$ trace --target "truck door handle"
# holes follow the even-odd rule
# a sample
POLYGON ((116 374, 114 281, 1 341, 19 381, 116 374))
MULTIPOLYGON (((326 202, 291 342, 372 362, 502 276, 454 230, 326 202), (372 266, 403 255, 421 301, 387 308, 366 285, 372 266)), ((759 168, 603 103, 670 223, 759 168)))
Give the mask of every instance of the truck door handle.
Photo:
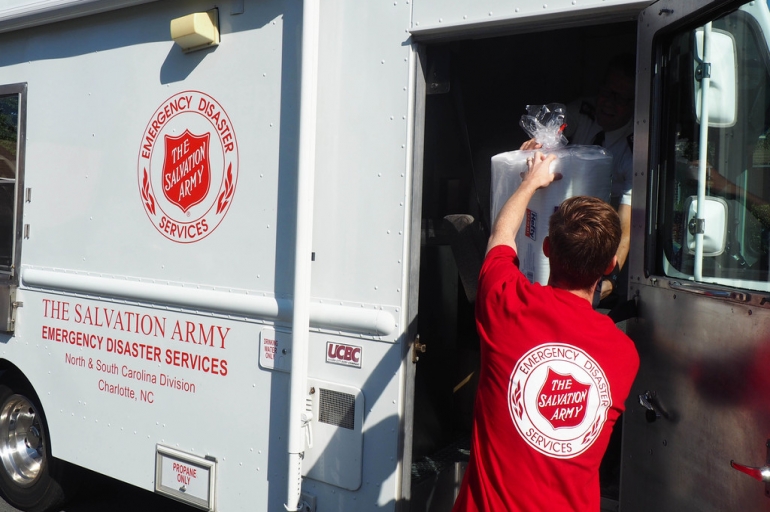
POLYGON ((646 420, 651 423, 662 417, 668 420, 672 419, 671 415, 660 405, 655 391, 645 391, 645 393, 638 395, 639 404, 646 409, 645 414, 646 420))
POLYGON ((736 463, 733 459, 730 462, 731 467, 761 482, 765 483, 765 495, 770 498, 770 439, 768 439, 766 443, 767 450, 766 457, 766 463, 764 466, 758 467, 747 466, 742 464, 736 463))
POLYGON ((732 460, 730 462, 731 467, 741 472, 746 474, 755 479, 762 482, 770 482, 770 466, 755 467, 742 465, 732 460))

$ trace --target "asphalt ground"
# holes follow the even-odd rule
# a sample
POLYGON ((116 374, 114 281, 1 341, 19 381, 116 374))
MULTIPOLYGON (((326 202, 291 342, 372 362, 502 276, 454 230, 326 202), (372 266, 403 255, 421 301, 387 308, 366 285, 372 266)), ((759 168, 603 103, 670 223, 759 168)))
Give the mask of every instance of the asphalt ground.
MULTIPOLYGON (((191 512, 198 510, 168 498, 103 476, 88 472, 83 475, 83 483, 78 493, 71 502, 61 508, 61 512, 134 512, 138 511, 147 512, 191 512)), ((19 512, 19 511, 0 499, 0 512, 19 512)))

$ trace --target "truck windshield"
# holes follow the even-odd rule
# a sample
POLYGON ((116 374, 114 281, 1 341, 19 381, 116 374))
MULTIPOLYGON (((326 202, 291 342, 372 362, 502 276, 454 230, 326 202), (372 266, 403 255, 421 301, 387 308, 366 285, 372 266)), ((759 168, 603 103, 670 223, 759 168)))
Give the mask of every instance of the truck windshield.
POLYGON ((657 257, 658 271, 669 276, 762 291, 770 291, 770 76, 770 55, 766 36, 770 36, 770 15, 766 4, 750 2, 724 16, 683 30, 671 38, 662 62, 660 172, 658 187, 657 257), (698 213, 699 187, 704 211, 698 213), (705 241, 697 242, 698 232, 704 233, 705 241))

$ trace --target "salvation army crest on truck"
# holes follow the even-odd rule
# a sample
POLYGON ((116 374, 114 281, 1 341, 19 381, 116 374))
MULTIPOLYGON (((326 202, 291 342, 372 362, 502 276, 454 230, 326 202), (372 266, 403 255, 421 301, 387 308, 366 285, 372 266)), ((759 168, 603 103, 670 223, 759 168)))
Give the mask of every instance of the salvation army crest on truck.
POLYGON ((183 91, 165 100, 152 115, 142 136, 138 162, 138 182, 141 200, 146 214, 157 230, 168 239, 180 243, 197 242, 212 233, 224 219, 232 202, 236 188, 238 173, 238 148, 233 126, 225 110, 213 97, 198 91, 183 91))

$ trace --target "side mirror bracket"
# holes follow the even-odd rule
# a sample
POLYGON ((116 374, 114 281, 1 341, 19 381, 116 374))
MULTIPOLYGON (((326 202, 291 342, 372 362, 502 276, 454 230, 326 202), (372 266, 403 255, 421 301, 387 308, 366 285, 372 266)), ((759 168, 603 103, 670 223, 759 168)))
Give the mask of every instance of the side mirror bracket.
POLYGON ((703 218, 698 218, 698 203, 697 196, 691 196, 685 201, 686 223, 686 250, 688 254, 696 254, 696 247, 698 235, 702 235, 703 257, 713 257, 721 255, 725 251, 727 244, 727 232, 728 204, 722 197, 705 196, 702 212, 703 218))

